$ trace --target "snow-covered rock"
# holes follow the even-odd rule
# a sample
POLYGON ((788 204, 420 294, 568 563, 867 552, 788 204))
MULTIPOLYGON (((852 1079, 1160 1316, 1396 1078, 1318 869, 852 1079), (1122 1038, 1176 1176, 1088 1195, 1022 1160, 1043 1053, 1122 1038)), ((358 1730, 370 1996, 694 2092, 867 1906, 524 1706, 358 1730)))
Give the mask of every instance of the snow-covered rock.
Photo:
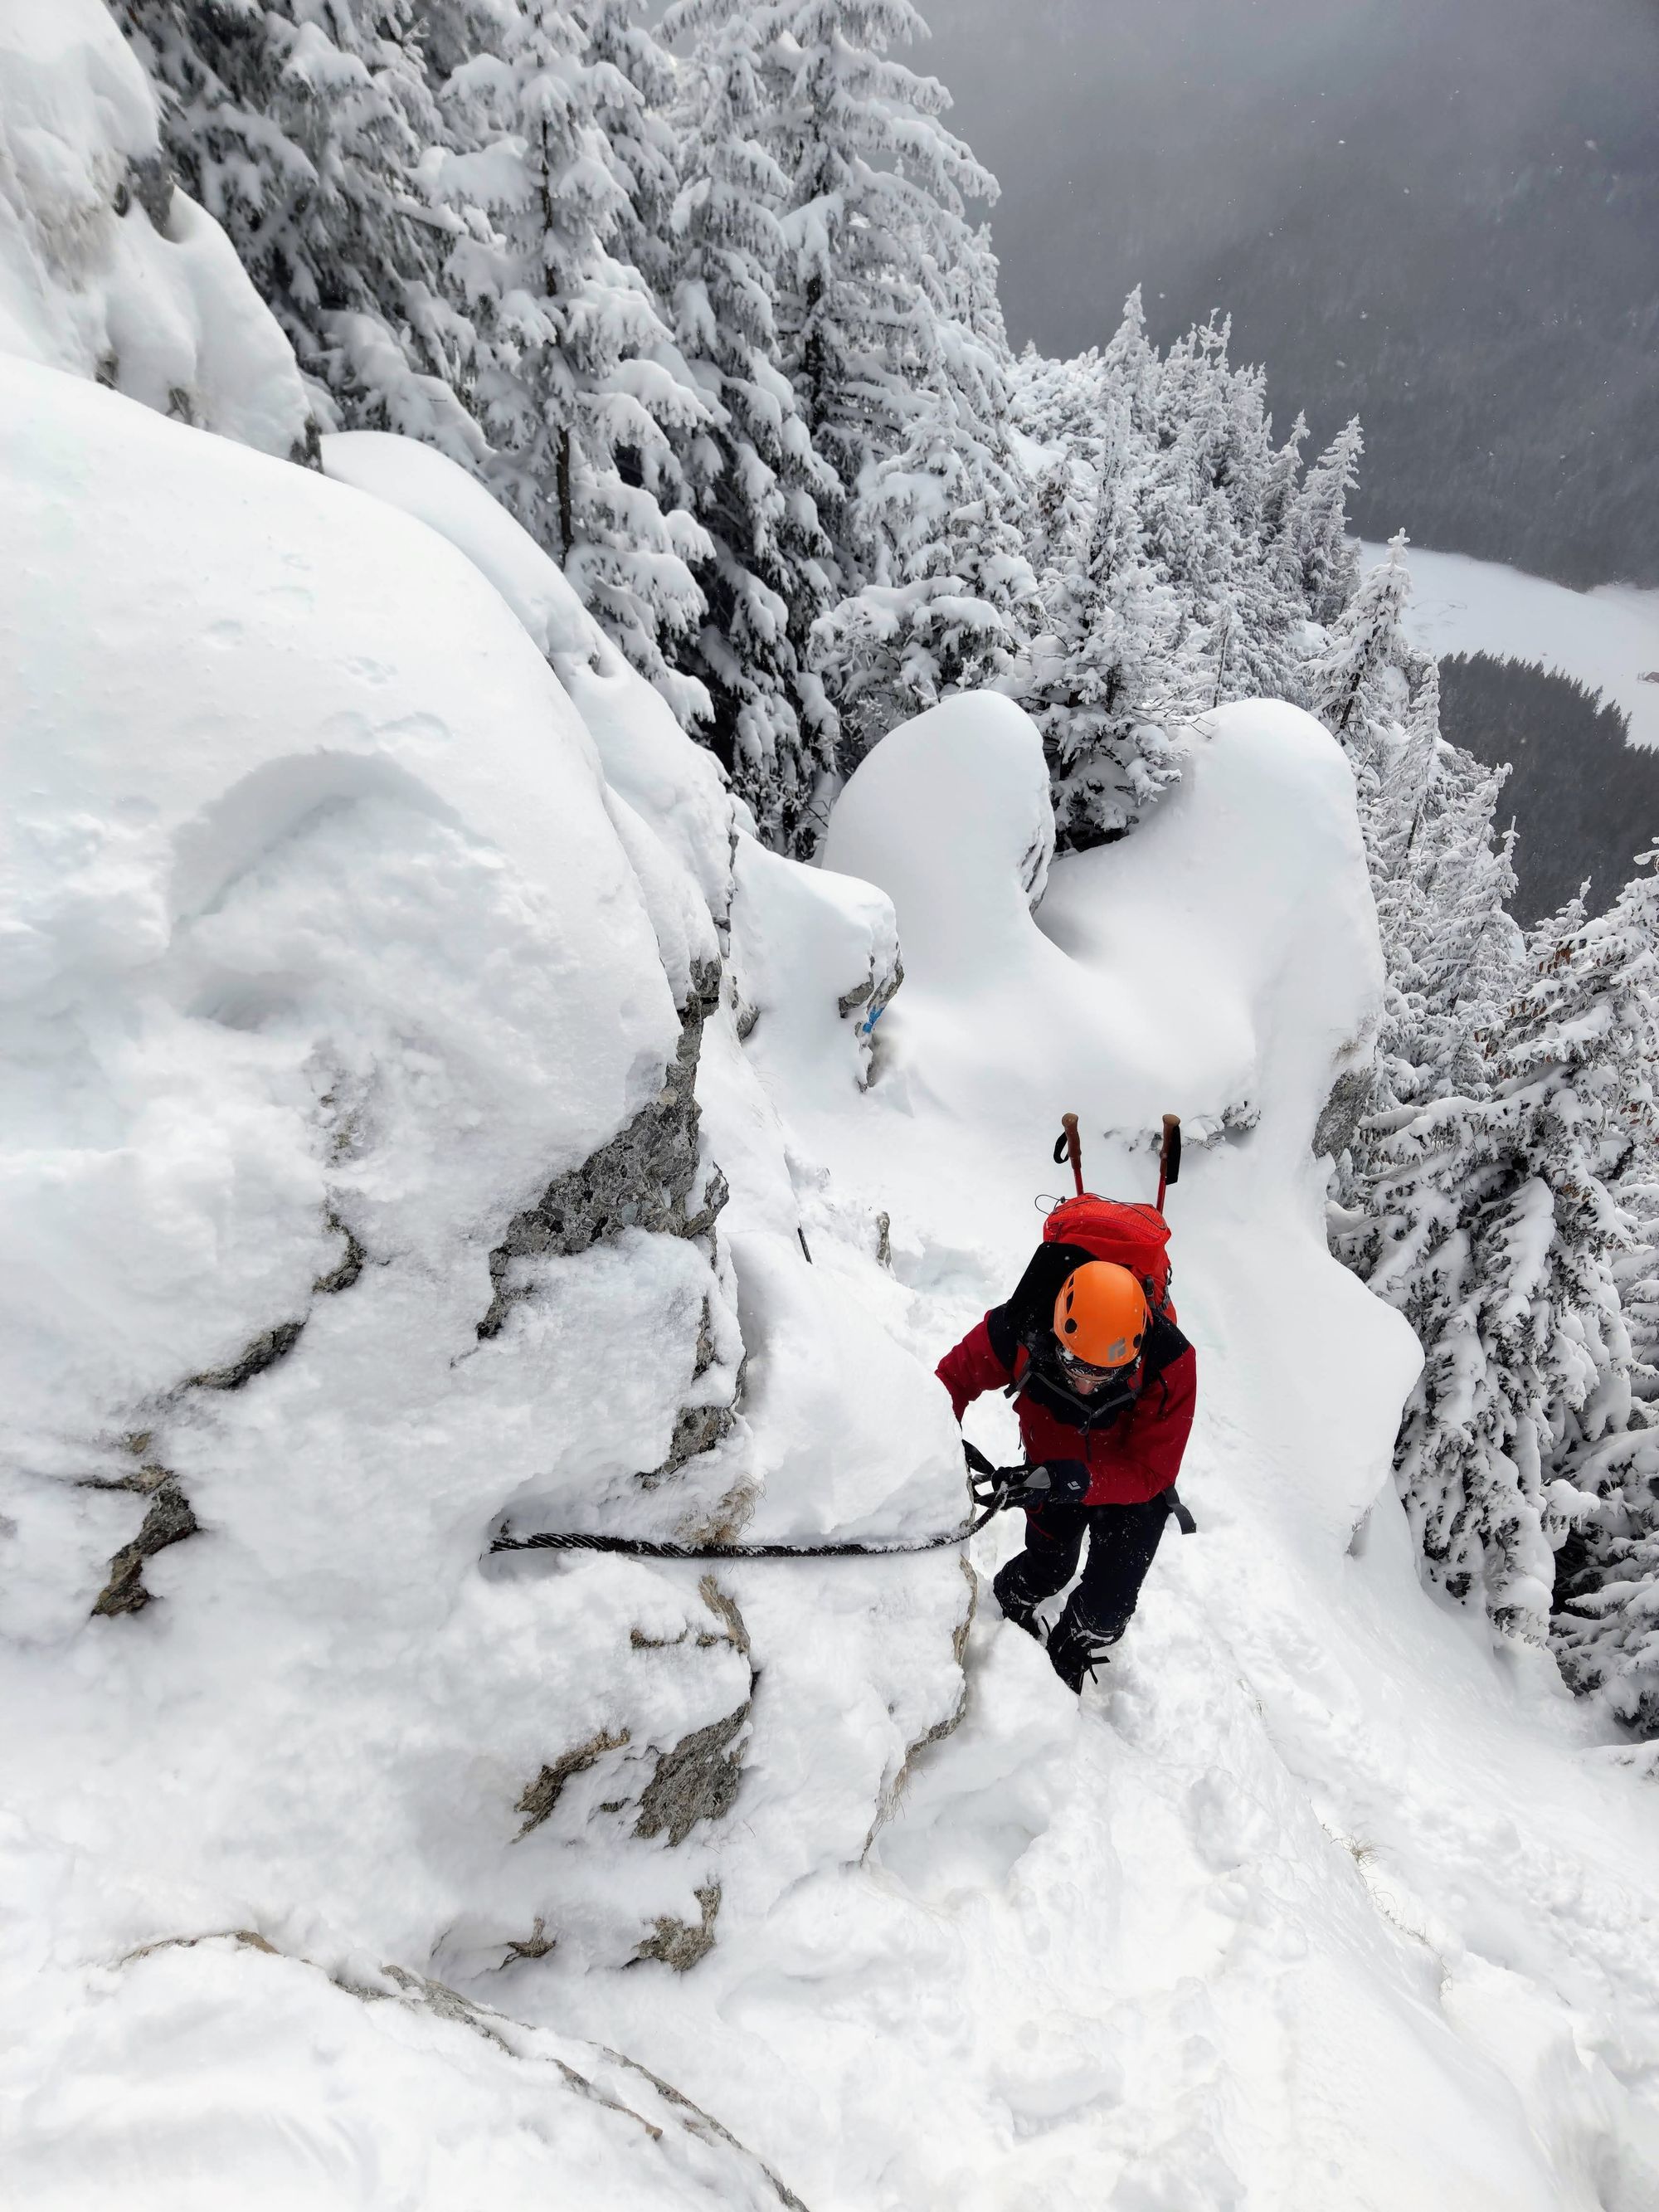
POLYGON ((558 567, 473 476, 432 448, 389 433, 360 432, 329 435, 320 441, 325 472, 402 509, 445 537, 490 580, 557 672, 599 750, 609 787, 645 820, 696 883, 710 910, 723 919, 729 902, 732 805, 713 756, 688 743, 665 699, 635 671, 587 613, 558 567))
MULTIPOLYGON (((855 1860, 914 1744, 958 1707, 968 1586, 951 1551, 780 1588, 776 1571, 489 1554, 501 1525, 727 1536, 762 1513, 768 1534, 948 1532, 961 1513, 951 1423, 932 1376, 866 1311, 874 1249, 811 1268, 788 1219, 724 1197, 721 1152, 741 1156, 743 1189, 791 1187, 785 1137, 742 1054, 712 906, 729 901, 730 813, 678 736, 667 781, 705 807, 662 835, 617 787, 544 651, 477 565, 380 500, 165 420, 89 383, 14 361, 0 363, 7 854, 0 1186, 7 1248, 0 1629, 9 1797, 22 1814, 9 1967, 27 1970, 50 1896, 58 2064, 100 2078, 118 2049, 248 2004, 269 1974, 281 2064, 235 2081, 236 2022, 223 2032, 226 2112, 195 2136, 197 2202, 235 2186, 238 2158, 311 2099, 310 2046, 337 2044, 349 2079, 425 2117, 404 2161, 419 2202, 443 2197, 450 2130, 515 2129, 527 2079, 594 2078, 595 2059, 467 2014, 448 1987, 526 1966, 684 1972, 810 1869, 855 1860), (420 2089, 467 2051, 476 2100, 420 2089), (864 1422, 836 1419, 848 1361, 867 1373, 864 1422)), ((199 2108, 182 2062, 100 2119, 110 2168, 163 2172, 199 2108)), ((27 2157, 71 2199, 88 2167, 33 2061, 7 2085, 29 2100, 27 2157)), ((642 2139, 666 2146, 645 2202, 690 2187, 748 2189, 752 2163, 680 2142, 647 2114, 642 2139)), ((516 2188, 612 2124, 572 2110, 535 2146, 480 2166, 516 2188)), ((349 2161, 388 2159, 390 2121, 360 2128, 349 2161)))
POLYGON ((174 185, 160 144, 154 96, 139 65, 100 0, 9 0, 0 14, 0 350, 104 382, 153 408, 278 455, 302 454, 311 433, 305 389, 289 347, 216 223, 174 185))

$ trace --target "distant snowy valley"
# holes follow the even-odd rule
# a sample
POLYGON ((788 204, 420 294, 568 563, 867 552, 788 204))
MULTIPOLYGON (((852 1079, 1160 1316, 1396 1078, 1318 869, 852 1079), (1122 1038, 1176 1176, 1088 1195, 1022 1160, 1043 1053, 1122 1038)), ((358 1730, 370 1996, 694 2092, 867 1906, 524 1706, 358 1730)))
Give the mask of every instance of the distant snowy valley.
MULTIPOLYGON (((1407 625, 1414 643, 1438 658, 1459 653, 1542 663, 1614 703, 1627 718, 1631 744, 1650 748, 1659 745, 1659 592, 1616 584, 1583 592, 1495 562, 1413 547, 1409 557, 1414 587, 1407 625)), ((1387 549, 1366 544, 1363 556, 1370 562, 1383 557, 1387 549)))

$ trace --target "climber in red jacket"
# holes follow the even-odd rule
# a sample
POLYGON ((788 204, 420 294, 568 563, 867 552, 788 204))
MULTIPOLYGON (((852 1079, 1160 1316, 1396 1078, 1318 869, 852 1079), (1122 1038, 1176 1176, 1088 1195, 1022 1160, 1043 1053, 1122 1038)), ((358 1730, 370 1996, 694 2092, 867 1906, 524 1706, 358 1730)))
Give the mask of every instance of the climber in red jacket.
POLYGON ((1141 1284, 1127 1268, 1059 1244, 1041 1247, 1012 1298, 988 1312, 937 1368, 959 1421, 968 1405, 992 1389, 1014 1395, 1030 1475, 1058 1493, 1055 1501, 1027 1505, 1027 1547, 999 1571, 992 1585, 1006 1618, 1041 1639, 1035 1608, 1073 1580, 1086 1534, 1090 1551, 1080 1580, 1046 1643, 1055 1670, 1075 1692, 1125 1632, 1170 1510, 1195 1406, 1196 1356, 1166 1307, 1154 1311, 1141 1284))

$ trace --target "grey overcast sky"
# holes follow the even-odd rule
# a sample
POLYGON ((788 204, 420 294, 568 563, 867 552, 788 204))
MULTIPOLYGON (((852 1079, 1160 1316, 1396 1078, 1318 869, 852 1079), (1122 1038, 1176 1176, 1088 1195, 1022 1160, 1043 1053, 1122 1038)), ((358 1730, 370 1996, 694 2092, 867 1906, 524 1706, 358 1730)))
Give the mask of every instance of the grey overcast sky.
POLYGON ((1405 524, 1420 541, 1520 561, 1585 583, 1626 574, 1659 583, 1659 0, 921 0, 934 37, 908 57, 952 89, 955 125, 999 176, 1004 192, 993 217, 1011 335, 1072 351, 1109 336, 1127 289, 1141 280, 1155 332, 1164 338, 1215 306, 1232 312, 1237 355, 1266 362, 1281 422, 1305 406, 1318 440, 1358 411, 1370 448, 1359 517, 1370 531, 1405 524))

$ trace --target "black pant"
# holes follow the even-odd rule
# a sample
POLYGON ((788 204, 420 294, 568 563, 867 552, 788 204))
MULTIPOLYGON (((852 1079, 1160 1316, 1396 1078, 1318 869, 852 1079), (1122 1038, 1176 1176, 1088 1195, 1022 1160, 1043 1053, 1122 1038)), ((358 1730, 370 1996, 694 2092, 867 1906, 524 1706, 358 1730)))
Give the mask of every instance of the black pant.
POLYGON ((999 1571, 992 1586, 1006 1613, 1028 1615, 1032 1607, 1065 1587, 1075 1573, 1085 1533, 1091 1540, 1082 1576, 1048 1641, 1057 1670, 1069 1679, 1076 1653, 1116 1641, 1130 1620, 1168 1519, 1167 1498, 1163 1494, 1142 1504, 1086 1506, 1050 1505, 1027 1510, 1027 1547, 999 1571))

